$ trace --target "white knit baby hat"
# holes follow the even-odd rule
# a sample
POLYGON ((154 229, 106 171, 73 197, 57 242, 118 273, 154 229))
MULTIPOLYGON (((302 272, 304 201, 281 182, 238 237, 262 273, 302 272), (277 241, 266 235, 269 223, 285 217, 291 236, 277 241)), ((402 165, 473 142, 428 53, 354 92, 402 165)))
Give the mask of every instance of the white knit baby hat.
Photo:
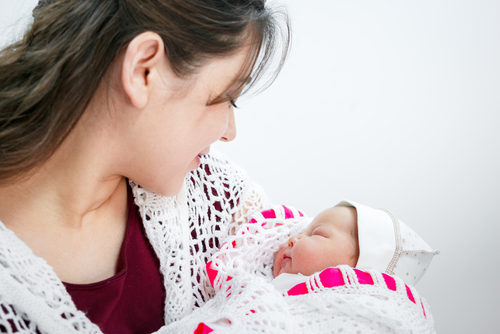
POLYGON ((434 255, 440 252, 433 249, 417 234, 405 224, 397 219, 389 210, 371 208, 352 201, 344 200, 334 206, 347 206, 354 207, 357 211, 358 236, 360 253, 356 268, 361 269, 374 269, 384 273, 397 276, 403 279, 406 284, 415 285, 420 279, 426 271, 434 255))

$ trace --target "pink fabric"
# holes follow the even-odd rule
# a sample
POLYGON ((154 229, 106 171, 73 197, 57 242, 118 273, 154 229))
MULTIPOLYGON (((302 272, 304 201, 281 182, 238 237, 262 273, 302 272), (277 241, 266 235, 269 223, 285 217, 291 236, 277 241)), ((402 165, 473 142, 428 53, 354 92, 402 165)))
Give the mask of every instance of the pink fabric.
MULTIPOLYGON (((345 283, 342 274, 338 268, 328 268, 319 273, 319 278, 321 282, 314 282, 316 286, 323 286, 327 288, 331 288, 344 285, 345 283)), ((287 293, 289 296, 293 296, 307 294, 308 292, 306 283, 299 283, 289 290, 287 293)))
MULTIPOLYGON (((207 263, 206 268, 207 274, 210 282, 213 288, 214 287, 214 283, 218 273, 218 271, 212 268, 212 261, 211 261, 207 263)), ((229 275, 226 279, 226 281, 229 281, 233 278, 230 276, 229 275)))
POLYGON ((345 284, 342 274, 338 268, 328 268, 324 270, 319 274, 319 275, 321 282, 322 283, 324 287, 330 288, 338 286, 341 286, 345 284))
POLYGON ((425 309, 423 304, 421 300, 421 305, 423 312, 424 315, 427 319, 425 309))
MULTIPOLYGON (((285 213, 285 217, 286 219, 293 218, 299 218, 294 216, 293 211, 284 205, 282 205, 283 208, 285 213)), ((299 215, 299 217, 303 217, 304 215, 301 211, 297 210, 299 215)))
MULTIPOLYGON (((322 286, 326 288, 332 288, 345 285, 346 284, 350 285, 350 282, 345 282, 341 272, 338 268, 327 268, 318 275, 321 282, 317 282, 315 277, 313 282, 311 282, 311 287, 314 291, 316 287, 322 286)), ((358 269, 354 269, 360 284, 374 285, 373 277, 367 272, 362 271, 358 269)), ((309 293, 306 282, 300 283, 291 288, 287 293, 288 296, 295 296, 309 293)), ((382 273, 384 279, 389 290, 396 291, 396 286, 394 278, 386 274, 382 273)), ((409 300, 416 304, 415 299, 409 287, 405 284, 407 296, 409 300)), ((424 316, 426 316, 425 310, 422 303, 421 304, 424 316)))
POLYGON ((210 327, 203 323, 200 323, 196 329, 195 330, 193 334, 208 334, 212 332, 213 332, 213 328, 212 330, 210 327))
POLYGON ((370 274, 357 269, 354 269, 358 279, 358 282, 361 284, 366 284, 373 285, 374 283, 372 278, 370 274))
POLYGON ((308 289, 307 288, 306 283, 299 283, 289 290, 287 293, 289 296, 293 296, 306 294, 308 293, 308 289))
POLYGON ((218 272, 217 270, 212 269, 212 261, 211 261, 207 263, 206 268, 207 274, 209 278, 210 282, 213 288, 214 285, 214 282, 218 272))
MULTIPOLYGON (((273 219, 277 218, 275 209, 269 209, 267 210, 261 211, 262 216, 266 219, 273 219)), ((285 219, 296 218, 292 210, 287 207, 288 206, 282 205, 285 215, 285 219)), ((297 210, 299 215, 299 217, 303 217, 304 215, 301 211, 297 210)), ((248 223, 255 223, 256 221, 255 219, 251 219, 248 223)), ((265 223, 263 223, 264 227, 265 223)))
POLYGON ((269 209, 269 210, 262 211, 261 214, 262 214, 264 218, 268 219, 272 219, 276 218, 276 214, 274 210, 273 209, 269 209))
POLYGON ((388 288, 393 291, 396 291, 396 286, 394 278, 386 274, 382 273, 382 275, 388 288))
POLYGON ((283 206, 285 214, 285 218, 287 219, 292 218, 294 218, 293 212, 287 207, 285 206, 283 206))
POLYGON ((410 289, 406 284, 405 287, 406 285, 406 290, 408 297, 412 302, 416 304, 414 297, 410 289))

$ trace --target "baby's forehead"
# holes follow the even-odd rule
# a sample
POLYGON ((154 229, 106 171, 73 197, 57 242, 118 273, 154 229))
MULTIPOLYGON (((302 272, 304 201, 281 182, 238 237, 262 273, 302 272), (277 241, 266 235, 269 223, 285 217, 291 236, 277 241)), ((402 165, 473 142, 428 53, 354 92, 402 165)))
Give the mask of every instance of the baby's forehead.
POLYGON ((352 230, 357 228, 357 218, 356 209, 352 207, 342 206, 336 206, 325 210, 318 214, 310 223, 309 228, 313 228, 319 225, 326 225, 345 230, 352 230))

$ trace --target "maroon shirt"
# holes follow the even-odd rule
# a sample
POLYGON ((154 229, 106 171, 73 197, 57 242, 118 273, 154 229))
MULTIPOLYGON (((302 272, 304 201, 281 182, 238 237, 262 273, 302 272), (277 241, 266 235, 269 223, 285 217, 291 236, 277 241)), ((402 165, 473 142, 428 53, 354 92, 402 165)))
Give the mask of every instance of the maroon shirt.
POLYGON ((122 334, 133 333, 152 333, 164 325, 164 306, 166 295, 163 283, 163 277, 159 271, 160 263, 146 235, 137 207, 133 201, 133 197, 130 187, 128 187, 128 215, 126 233, 120 250, 117 274, 110 278, 97 283, 87 284, 76 284, 64 283, 76 306, 79 310, 84 312, 91 321, 99 326, 103 333, 107 334, 118 333, 122 334))

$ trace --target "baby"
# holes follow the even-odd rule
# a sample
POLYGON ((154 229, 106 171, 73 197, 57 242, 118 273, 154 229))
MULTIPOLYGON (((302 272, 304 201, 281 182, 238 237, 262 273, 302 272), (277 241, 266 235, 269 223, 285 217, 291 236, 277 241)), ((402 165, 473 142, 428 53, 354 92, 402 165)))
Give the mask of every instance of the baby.
POLYGON ((275 257, 273 273, 275 278, 271 283, 280 291, 285 291, 296 284, 303 282, 311 275, 330 267, 345 265, 360 269, 374 269, 387 274, 397 275, 404 280, 406 284, 415 285, 425 272, 433 256, 440 252, 432 250, 428 244, 406 225, 397 219, 390 211, 383 209, 375 209, 350 201, 342 201, 335 206, 324 211, 315 217, 303 233, 289 238, 288 242, 278 251, 275 257))
POLYGON ((433 332, 433 319, 426 302, 411 285, 415 285, 424 273, 436 251, 432 250, 419 236, 387 210, 370 208, 351 201, 344 201, 322 212, 311 221, 296 209, 284 206, 276 206, 268 210, 253 213, 249 222, 241 226, 226 242, 207 264, 207 275, 218 296, 204 306, 212 313, 208 317, 205 312, 192 318, 197 325, 195 333, 207 333, 220 330, 224 333, 235 333, 242 326, 250 326, 254 330, 288 328, 301 324, 299 332, 324 332, 320 328, 328 328, 336 332, 348 328, 362 332, 361 327, 366 329, 385 328, 392 332, 433 332), (269 287, 269 280, 276 290, 269 287))
POLYGON ((324 211, 314 218, 314 219, 302 234, 291 237, 286 245, 279 250, 274 261, 274 278, 284 273, 294 274, 311 275, 326 268, 341 265, 348 265, 354 268, 357 263, 359 255, 359 250, 357 220, 356 208, 344 206, 335 206, 324 211))

